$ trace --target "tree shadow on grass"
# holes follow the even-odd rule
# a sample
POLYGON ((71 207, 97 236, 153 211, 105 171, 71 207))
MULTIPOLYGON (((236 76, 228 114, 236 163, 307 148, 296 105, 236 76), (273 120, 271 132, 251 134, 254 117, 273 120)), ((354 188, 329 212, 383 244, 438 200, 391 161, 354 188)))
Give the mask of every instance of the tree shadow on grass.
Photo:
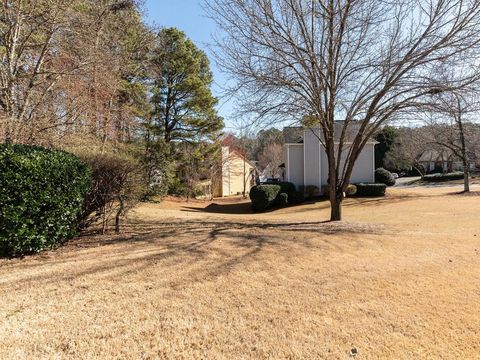
MULTIPOLYGON (((232 203, 222 204, 216 203, 212 203, 205 207, 199 207, 183 206, 182 211, 187 212, 225 214, 250 215, 270 213, 274 213, 283 209, 291 209, 295 211, 304 212, 310 211, 313 209, 308 205, 318 205, 318 209, 326 209, 330 207, 330 203, 328 199, 324 197, 318 197, 320 198, 308 199, 300 204, 290 205, 286 207, 272 207, 263 212, 257 212, 253 211, 250 202, 232 203)), ((380 197, 348 197, 343 203, 343 207, 357 207, 367 205, 389 204, 431 197, 436 195, 404 194, 406 195, 400 195, 380 197)))
MULTIPOLYGON (((289 222, 285 223, 259 222, 183 220, 166 220, 159 222, 131 221, 120 235, 103 235, 87 234, 74 240, 61 250, 20 261, 15 261, 13 268, 7 264, 0 265, 0 275, 5 272, 10 274, 13 282, 72 282, 92 275, 100 281, 104 278, 114 278, 120 281, 131 275, 152 267, 161 266, 167 273, 177 271, 183 275, 175 281, 169 281, 168 278, 155 280, 168 282, 169 286, 185 286, 200 281, 204 281, 231 272, 238 266, 246 266, 256 262, 265 250, 287 261, 293 248, 306 248, 327 253, 331 251, 341 252, 350 247, 358 248, 363 246, 361 237, 366 234, 373 235, 382 233, 385 228, 375 225, 350 223, 308 222, 289 222), (337 237, 348 233, 349 237, 337 237)), ((9 280, 4 278, 0 286, 8 284, 9 280)))

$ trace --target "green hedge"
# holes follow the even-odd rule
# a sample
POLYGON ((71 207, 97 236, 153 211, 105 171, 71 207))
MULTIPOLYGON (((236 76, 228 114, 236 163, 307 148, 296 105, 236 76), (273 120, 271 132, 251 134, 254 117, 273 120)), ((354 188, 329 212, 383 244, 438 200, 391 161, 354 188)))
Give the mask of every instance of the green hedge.
POLYGON ((464 178, 464 176, 463 172, 453 172, 455 173, 450 173, 444 174, 438 173, 426 175, 422 178, 423 181, 434 182, 440 182, 454 180, 460 180, 464 178))
POLYGON ((280 192, 283 193, 289 194, 295 192, 296 190, 296 188, 294 184, 290 182, 279 182, 275 184, 280 186, 280 192))
POLYGON ((268 207, 272 205, 277 197, 280 193, 281 185, 265 184, 263 185, 258 185, 251 188, 249 196, 252 202, 252 208, 256 211, 265 211, 268 207))
POLYGON ((250 191, 250 198, 252 202, 252 208, 256 211, 264 211, 268 208, 274 206, 285 206, 289 204, 298 204, 304 201, 304 194, 296 191, 295 184, 288 182, 279 182, 277 183, 266 183, 252 187, 250 191))
POLYGON ((290 204, 300 204, 305 201, 305 196, 303 192, 297 191, 295 191, 288 194, 288 200, 290 204))
MULTIPOLYGON (((345 195, 349 197, 356 195, 357 191, 357 189, 356 185, 350 184, 348 184, 346 189, 345 191, 345 195)), ((323 185, 322 188, 323 196, 327 198, 331 197, 330 196, 330 185, 323 185)))
POLYGON ((387 186, 385 184, 373 183, 361 183, 356 185, 357 190, 355 195, 360 196, 374 196, 378 197, 381 196, 385 196, 387 186))
POLYGON ((0 149, 0 256, 17 256, 50 248, 73 236, 75 232, 73 223, 82 206, 85 194, 89 188, 91 179, 90 172, 85 164, 74 155, 58 150, 50 150, 39 147, 23 145, 11 145, 1 144, 0 149))
POLYGON ((383 168, 379 168, 375 170, 375 183, 382 183, 388 186, 392 186, 395 185, 396 181, 392 173, 389 171, 383 168))
POLYGON ((276 200, 275 198, 275 204, 281 207, 287 206, 289 203, 288 198, 288 194, 286 193, 279 193, 277 196, 276 200))

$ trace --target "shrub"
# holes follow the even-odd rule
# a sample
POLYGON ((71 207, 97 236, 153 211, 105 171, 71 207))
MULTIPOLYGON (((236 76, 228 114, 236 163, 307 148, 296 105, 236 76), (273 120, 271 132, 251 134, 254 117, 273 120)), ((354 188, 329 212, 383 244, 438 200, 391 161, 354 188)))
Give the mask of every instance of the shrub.
POLYGON ((52 248, 75 235, 74 221, 80 211, 91 180, 89 169, 79 158, 67 152, 26 145, 8 145, 2 144, 0 148, 0 256, 17 256, 52 248))
POLYGON ((319 196, 320 192, 318 186, 312 185, 307 185, 304 190, 304 194, 309 198, 313 198, 314 197, 319 196))
POLYGON ((270 184, 266 184, 262 185, 258 185, 251 188, 249 196, 252 202, 252 208, 256 211, 265 211, 268 207, 272 205, 275 200, 280 192, 282 186, 275 184, 276 185, 270 184))
POLYGON ((347 187, 346 192, 345 190, 346 196, 352 196, 356 195, 357 191, 357 186, 352 184, 349 184, 347 187))
POLYGON ((392 186, 395 185, 396 181, 392 173, 387 170, 383 168, 379 168, 375 170, 375 182, 378 183, 382 183, 388 186, 392 186))
POLYGON ((279 206, 283 207, 288 205, 289 201, 288 200, 288 194, 286 193, 279 193, 275 201, 276 205, 279 206))
MULTIPOLYGON (((345 195, 348 196, 354 196, 357 192, 357 188, 355 185, 351 184, 350 183, 347 187, 347 188, 345 191, 345 195)), ((322 187, 323 191, 323 195, 328 198, 330 195, 330 185, 325 185, 322 187)))
POLYGON ((385 196, 386 190, 386 185, 382 183, 361 183, 356 185, 357 190, 356 195, 359 196, 385 196))
POLYGON ((452 173, 449 173, 445 174, 437 173, 433 174, 425 175, 422 180, 432 182, 440 182, 454 180, 459 180, 463 179, 464 175, 463 172, 456 172, 452 173))
POLYGON ((300 204, 305 201, 305 197, 303 193, 299 191, 295 191, 288 194, 288 199, 290 204, 300 204))
POLYGON ((101 221, 103 225, 102 229, 104 233, 108 222, 113 216, 115 219, 115 231, 119 231, 121 217, 125 215, 147 191, 147 182, 141 171, 141 166, 135 159, 123 154, 81 154, 80 156, 91 170, 92 176, 92 184, 85 198, 82 210, 77 219, 77 225, 79 229, 83 229, 87 228, 93 224, 101 221))
POLYGON ((290 182, 279 182, 274 184, 280 186, 280 192, 288 194, 296 191, 296 188, 294 184, 290 182))

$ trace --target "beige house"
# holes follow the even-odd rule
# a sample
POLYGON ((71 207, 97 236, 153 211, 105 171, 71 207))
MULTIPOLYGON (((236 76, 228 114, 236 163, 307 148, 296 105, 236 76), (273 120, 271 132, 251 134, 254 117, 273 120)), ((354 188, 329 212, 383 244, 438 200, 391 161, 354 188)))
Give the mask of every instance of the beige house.
MULTIPOLYGON (((322 136, 319 128, 313 129, 305 129, 298 127, 289 127, 284 129, 284 150, 285 172, 284 180, 294 183, 298 189, 309 186, 316 186, 320 191, 323 186, 328 184, 328 162, 325 148, 320 140, 322 136)), ((354 184, 364 182, 374 182, 375 164, 375 154, 374 150, 376 141, 371 140, 366 143, 355 164, 351 177, 350 182, 354 184)), ((345 145, 345 152, 349 151, 348 140, 345 145)))
POLYGON ((248 194, 251 188, 255 183, 255 165, 249 161, 240 153, 234 150, 233 151, 227 146, 222 146, 221 165, 221 172, 213 182, 213 197, 223 197, 237 195, 242 195, 243 193, 248 194))

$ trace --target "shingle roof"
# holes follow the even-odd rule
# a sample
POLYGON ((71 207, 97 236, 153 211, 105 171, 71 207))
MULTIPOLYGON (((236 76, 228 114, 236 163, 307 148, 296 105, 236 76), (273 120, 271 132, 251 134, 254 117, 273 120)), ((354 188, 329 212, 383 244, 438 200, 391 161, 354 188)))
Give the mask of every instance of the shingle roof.
MULTIPOLYGON (((285 127, 283 130, 284 142, 285 144, 303 143, 304 139, 303 140, 305 128, 301 127, 285 127)), ((348 126, 345 138, 345 142, 352 142, 357 134, 360 123, 352 123, 348 126)), ((337 121, 335 124, 334 134, 335 136, 335 141, 339 140, 344 125, 344 121, 337 121)), ((321 138, 323 138, 323 134, 321 133, 319 127, 311 131, 319 131, 321 138)), ((371 139, 372 143, 376 140, 371 139)))

